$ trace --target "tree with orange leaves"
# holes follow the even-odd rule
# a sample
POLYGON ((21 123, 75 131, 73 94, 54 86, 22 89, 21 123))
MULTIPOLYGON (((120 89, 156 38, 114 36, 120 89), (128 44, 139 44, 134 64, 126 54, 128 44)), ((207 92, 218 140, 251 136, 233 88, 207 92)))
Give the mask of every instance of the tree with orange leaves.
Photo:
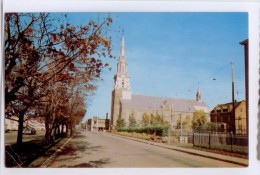
MULTIPOLYGON (((111 38, 108 33, 112 19, 109 15, 100 22, 90 21, 86 24, 81 26, 76 26, 72 25, 68 22, 64 23, 60 19, 49 13, 6 13, 4 24, 4 39, 5 79, 5 117, 18 116, 19 124, 17 140, 18 147, 22 145, 22 134, 24 118, 26 114, 33 114, 40 116, 44 114, 46 120, 55 120, 56 116, 61 116, 64 106, 59 105, 65 100, 68 102, 75 92, 75 89, 69 90, 70 85, 77 79, 79 80, 77 84, 74 88, 79 87, 87 94, 92 92, 95 88, 94 82, 99 80, 103 69, 109 66, 105 59, 114 57, 111 54, 111 38), (50 103, 52 105, 49 116, 42 112, 49 107, 50 103), (64 88, 62 92, 54 91, 53 87, 64 88), (54 102, 56 99, 61 103, 54 102), (50 115, 56 115, 51 117, 50 115)), ((67 15, 63 15, 65 20, 67 15)), ((47 122, 47 125, 51 124, 47 122)))

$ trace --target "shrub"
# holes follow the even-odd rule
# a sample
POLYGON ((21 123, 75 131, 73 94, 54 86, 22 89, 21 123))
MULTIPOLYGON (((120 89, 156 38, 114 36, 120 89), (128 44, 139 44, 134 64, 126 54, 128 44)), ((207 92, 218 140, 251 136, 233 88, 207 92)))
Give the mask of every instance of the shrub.
POLYGON ((148 126, 144 127, 130 128, 120 128, 116 131, 121 132, 127 132, 131 133, 133 132, 140 133, 153 134, 155 131, 157 136, 166 136, 168 132, 168 127, 164 126, 148 126))

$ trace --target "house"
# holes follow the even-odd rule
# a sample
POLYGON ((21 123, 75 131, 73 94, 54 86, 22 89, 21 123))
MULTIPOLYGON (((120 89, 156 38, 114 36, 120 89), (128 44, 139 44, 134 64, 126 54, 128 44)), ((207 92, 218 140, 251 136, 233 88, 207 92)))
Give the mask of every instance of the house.
POLYGON ((211 122, 219 124, 223 130, 230 132, 231 130, 233 121, 235 120, 235 134, 247 134, 246 115, 247 108, 246 110, 246 102, 247 101, 243 100, 238 102, 236 100, 234 105, 235 113, 235 118, 234 120, 232 116, 233 110, 233 106, 232 102, 224 104, 218 104, 218 105, 214 107, 214 109, 210 112, 211 122))
POLYGON ((107 119, 100 118, 95 116, 92 119, 88 119, 87 122, 87 129, 91 131, 94 130, 104 131, 105 130, 109 130, 109 124, 110 120, 106 118, 107 119))

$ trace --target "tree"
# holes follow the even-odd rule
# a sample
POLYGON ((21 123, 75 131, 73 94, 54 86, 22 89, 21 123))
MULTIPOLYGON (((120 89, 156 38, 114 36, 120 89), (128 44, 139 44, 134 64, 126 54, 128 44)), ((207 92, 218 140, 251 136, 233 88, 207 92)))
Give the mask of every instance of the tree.
POLYGON ((116 123, 116 127, 117 129, 122 128, 126 126, 125 120, 123 119, 117 119, 116 123))
POLYGON ((151 113, 150 120, 150 124, 153 125, 157 125, 159 123, 157 117, 156 119, 156 115, 152 114, 151 113))
POLYGON ((137 123, 134 112, 132 112, 129 116, 128 120, 129 122, 129 127, 136 127, 137 125, 137 123))
POLYGON ((214 123, 210 122, 209 123, 205 123, 202 127, 203 129, 213 131, 217 131, 221 128, 219 124, 218 123, 214 123))
MULTIPOLYGON (((4 36, 5 62, 5 110, 6 118, 15 115, 19 117, 19 123, 17 141, 19 147, 22 143, 22 134, 24 118, 26 114, 34 113, 38 115, 41 111, 46 116, 46 120, 50 119, 54 121, 61 117, 56 118, 64 106, 59 106, 57 103, 50 106, 50 102, 61 99, 66 93, 69 86, 75 79, 80 77, 80 82, 77 86, 82 86, 86 94, 92 93, 95 88, 94 83, 99 80, 103 69, 110 65, 103 61, 106 58, 114 58, 111 54, 111 38, 108 34, 108 29, 112 21, 111 17, 104 18, 101 22, 89 21, 89 23, 83 26, 74 26, 67 22, 62 22, 62 20, 48 13, 5 13, 4 36), (58 94, 51 88, 63 86, 66 89, 63 94, 58 94), (50 108, 49 114, 43 111, 50 108), (47 116, 52 114, 52 118, 47 116)), ((69 100, 71 94, 64 99, 69 100)))
POLYGON ((181 129, 181 120, 179 119, 177 119, 176 124, 176 129, 181 129))
POLYGON ((184 125, 185 129, 191 129, 191 125, 192 125, 191 121, 190 116, 186 116, 183 122, 183 127, 184 125))
POLYGON ((163 117, 161 116, 157 113, 154 118, 153 124, 158 125, 165 123, 163 121, 163 117))
POLYGON ((76 125, 80 124, 80 123, 84 117, 86 112, 86 106, 84 100, 85 99, 81 96, 79 96, 77 95, 75 100, 76 101, 72 103, 68 103, 70 104, 71 112, 69 116, 68 121, 66 122, 68 126, 67 128, 70 130, 70 134, 71 136, 74 132, 75 128, 76 125))
POLYGON ((147 113, 143 113, 142 118, 142 125, 144 126, 148 126, 150 123, 150 117, 147 113))
POLYGON ((206 115, 204 111, 202 110, 198 110, 193 113, 192 122, 193 128, 195 128, 203 126, 207 121, 206 115))

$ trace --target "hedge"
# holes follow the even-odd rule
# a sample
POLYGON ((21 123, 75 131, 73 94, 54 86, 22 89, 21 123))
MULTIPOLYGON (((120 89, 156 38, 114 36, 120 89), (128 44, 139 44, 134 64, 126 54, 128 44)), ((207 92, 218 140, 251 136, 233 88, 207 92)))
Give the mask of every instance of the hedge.
POLYGON ((168 127, 166 126, 145 126, 147 127, 143 127, 129 128, 120 128, 116 131, 121 132, 127 132, 131 133, 133 132, 140 133, 153 134, 155 131, 157 136, 166 136, 168 132, 168 127))

